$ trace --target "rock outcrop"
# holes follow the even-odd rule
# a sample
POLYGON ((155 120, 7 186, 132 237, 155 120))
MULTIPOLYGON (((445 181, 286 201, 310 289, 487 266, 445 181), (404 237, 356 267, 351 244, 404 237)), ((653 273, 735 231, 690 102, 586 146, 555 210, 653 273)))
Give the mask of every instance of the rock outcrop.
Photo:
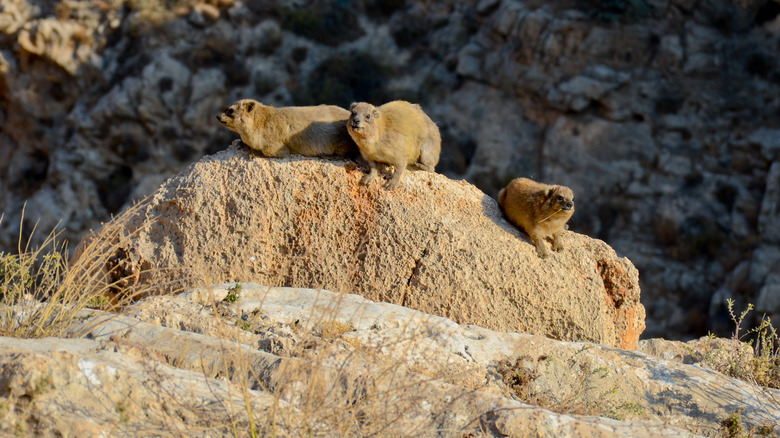
POLYGON ((74 321, 66 337, 38 339, 0 338, 0 433, 19 436, 102 435, 118 436, 175 435, 221 437, 256 433, 260 436, 365 436, 369 435, 441 437, 462 436, 499 437, 507 436, 650 437, 722 436, 725 432, 724 420, 735 419, 741 431, 774 435, 780 422, 780 391, 762 388, 695 365, 679 363, 675 357, 686 345, 661 340, 645 347, 659 356, 587 343, 564 342, 526 334, 497 332, 350 294, 337 294, 322 290, 280 288, 244 283, 229 283, 140 300, 119 315, 87 310, 74 321))
POLYGON ((213 119, 220 110, 237 99, 250 97, 272 105, 336 104, 345 107, 355 100, 378 104, 399 98, 419 102, 441 129, 444 147, 438 171, 471 182, 492 197, 512 178, 523 176, 572 187, 580 200, 571 229, 602 239, 639 267, 648 313, 648 336, 699 337, 710 331, 728 335, 725 302, 732 297, 743 310, 750 301, 768 315, 780 315, 777 276, 769 274, 780 258, 775 209, 780 186, 779 169, 780 57, 772 48, 780 42, 780 8, 775 0, 704 1, 648 0, 609 2, 590 0, 379 1, 351 2, 324 0, 289 7, 289 2, 216 0, 150 2, 114 0, 0 0, 0 209, 6 216, 0 227, 0 251, 14 251, 36 221, 44 234, 59 224, 73 248, 87 230, 155 190, 162 181, 235 137, 213 119))
POLYGON ((644 327, 644 309, 639 300, 638 272, 627 258, 619 258, 604 242, 571 232, 564 232, 565 248, 547 260, 539 258, 526 236, 508 223, 494 200, 470 184, 427 172, 410 172, 400 190, 385 191, 379 182, 365 187, 359 182, 365 171, 350 161, 301 158, 268 159, 255 155, 237 143, 227 150, 207 157, 164 183, 129 222, 120 255, 111 263, 136 266, 143 284, 175 285, 186 289, 200 282, 248 281, 277 286, 321 288, 339 292, 357 293, 369 299, 394 303, 466 323, 509 332, 519 331, 568 340, 584 340, 630 349, 635 348, 644 327), (181 277, 180 267, 188 271, 190 277, 181 277))

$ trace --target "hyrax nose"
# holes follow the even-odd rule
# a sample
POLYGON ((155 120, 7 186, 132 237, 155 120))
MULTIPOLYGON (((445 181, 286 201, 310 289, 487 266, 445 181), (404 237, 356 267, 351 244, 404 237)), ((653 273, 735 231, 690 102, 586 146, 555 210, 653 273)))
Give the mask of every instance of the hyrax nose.
POLYGON ((572 201, 569 201, 564 204, 564 205, 566 209, 571 209, 573 206, 574 205, 572 201))

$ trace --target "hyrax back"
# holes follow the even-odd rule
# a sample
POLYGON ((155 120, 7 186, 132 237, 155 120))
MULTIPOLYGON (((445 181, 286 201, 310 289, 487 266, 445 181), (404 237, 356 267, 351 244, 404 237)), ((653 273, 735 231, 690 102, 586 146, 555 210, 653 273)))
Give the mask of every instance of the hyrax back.
POLYGON ((365 102, 353 103, 350 107, 351 114, 347 126, 350 135, 358 147, 362 156, 369 163, 370 171, 362 180, 362 184, 370 184, 377 175, 376 163, 392 164, 394 168, 394 176, 384 185, 388 189, 395 189, 399 184, 404 171, 409 164, 428 171, 433 172, 439 158, 441 147, 441 137, 438 127, 423 111, 419 105, 403 101, 393 101, 377 107, 365 102))
POLYGON ((217 117, 222 125, 239 134, 243 142, 266 157, 283 157, 289 154, 298 154, 308 156, 342 155, 356 148, 345 126, 350 115, 349 111, 339 107, 326 105, 299 107, 272 107, 250 99, 242 99, 233 104, 217 117))
POLYGON ((552 248, 559 252, 562 248, 560 237, 574 211, 573 193, 571 189, 565 186, 542 184, 526 178, 517 178, 512 181, 498 193, 498 202, 511 222, 524 229, 536 247, 540 257, 547 258, 550 254, 544 243, 544 238, 552 238, 553 242, 552 248))

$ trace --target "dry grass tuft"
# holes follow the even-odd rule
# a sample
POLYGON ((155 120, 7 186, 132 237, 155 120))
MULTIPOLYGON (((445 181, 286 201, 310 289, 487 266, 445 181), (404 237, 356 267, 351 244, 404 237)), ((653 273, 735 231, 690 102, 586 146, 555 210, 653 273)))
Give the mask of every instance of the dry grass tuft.
MULTIPOLYGON (((76 254, 69 262, 67 245, 58 241, 59 233, 55 230, 50 232, 42 244, 34 248, 30 247, 31 238, 25 243, 19 238, 18 252, 14 254, 0 252, 0 335, 23 338, 34 338, 50 336, 61 336, 74 320, 87 318, 89 314, 83 312, 88 308, 117 311, 136 298, 149 294, 151 290, 148 286, 139 286, 137 279, 145 273, 143 266, 134 266, 128 274, 126 267, 116 264, 117 254, 125 250, 123 244, 128 237, 122 235, 130 218, 144 205, 137 204, 115 218, 82 242, 76 250, 76 254)), ((31 236, 38 230, 33 229, 31 236)))

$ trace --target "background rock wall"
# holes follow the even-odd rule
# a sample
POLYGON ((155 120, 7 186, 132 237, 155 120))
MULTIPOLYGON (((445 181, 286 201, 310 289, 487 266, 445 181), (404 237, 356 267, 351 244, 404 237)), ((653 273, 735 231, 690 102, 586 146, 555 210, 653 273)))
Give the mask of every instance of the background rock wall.
POLYGON ((730 330, 724 299, 737 298, 737 309, 753 301, 758 311, 780 315, 780 276, 772 272, 780 260, 775 212, 780 194, 780 166, 776 164, 780 140, 779 4, 772 0, 709 1, 683 0, 614 1, 538 1, 484 0, 480 2, 379 0, 361 2, 345 0, 255 1, 243 3, 229 0, 149 2, 144 0, 62 1, 0 0, 0 210, 7 212, 0 226, 0 249, 16 249, 22 207, 26 201, 24 237, 36 220, 46 232, 60 221, 66 238, 77 242, 87 229, 158 187, 161 182, 201 156, 225 148, 235 136, 217 124, 213 117, 236 98, 252 97, 274 105, 328 103, 346 106, 353 100, 385 101, 398 98, 419 101, 441 128, 444 141, 440 173, 468 180, 492 196, 513 177, 526 176, 573 187, 578 202, 571 229, 605 240, 639 268, 648 315, 646 336, 677 338, 730 330))

